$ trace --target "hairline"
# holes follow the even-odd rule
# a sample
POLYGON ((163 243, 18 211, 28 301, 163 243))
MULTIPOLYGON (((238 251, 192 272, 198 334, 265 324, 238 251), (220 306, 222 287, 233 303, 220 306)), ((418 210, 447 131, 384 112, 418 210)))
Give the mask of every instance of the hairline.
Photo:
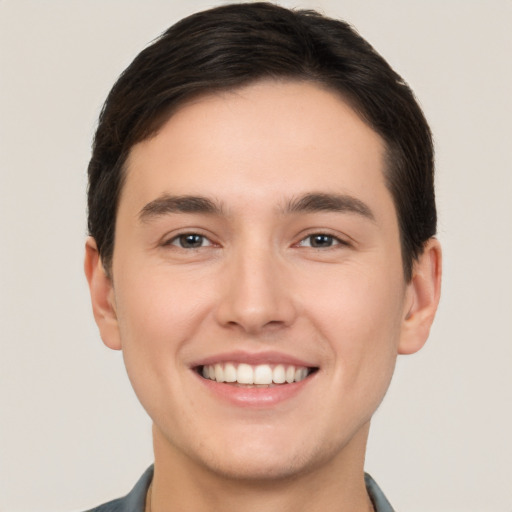
POLYGON ((152 117, 148 123, 148 129, 144 131, 129 144, 124 147, 115 166, 120 166, 118 188, 112 230, 111 243, 104 266, 105 270, 110 277, 113 275, 112 269, 115 246, 116 226, 119 208, 129 170, 129 160, 133 148, 138 144, 156 137, 173 116, 186 107, 205 99, 230 93, 234 93, 252 85, 268 83, 282 84, 291 83, 303 83, 315 85, 321 89, 332 94, 347 105, 367 127, 371 129, 381 140, 383 145, 382 164, 382 170, 385 186, 391 196, 393 207, 399 230, 399 239, 403 271, 406 282, 410 281, 412 274, 412 266, 418 255, 412 254, 407 258, 407 248, 405 244, 404 229, 390 179, 393 173, 393 162, 396 158, 396 150, 388 140, 372 126, 365 115, 363 109, 357 107, 357 98, 352 97, 348 92, 337 88, 326 80, 303 73, 297 72, 297 74, 290 73, 262 75, 255 78, 249 78, 233 86, 216 86, 211 91, 201 90, 191 92, 171 106, 164 107, 152 117))

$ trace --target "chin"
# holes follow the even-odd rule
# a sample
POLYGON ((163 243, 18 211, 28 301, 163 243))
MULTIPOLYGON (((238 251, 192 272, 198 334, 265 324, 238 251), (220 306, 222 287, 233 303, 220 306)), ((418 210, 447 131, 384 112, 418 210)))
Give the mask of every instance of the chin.
POLYGON ((315 439, 293 439, 289 437, 285 441, 280 435, 269 439, 266 435, 258 438, 246 439, 234 438, 229 444, 223 443, 215 446, 208 450, 203 445, 201 452, 196 452, 196 456, 200 454, 199 463, 215 474, 231 480, 243 480, 257 482, 276 482, 276 480, 290 480, 306 474, 323 465, 332 455, 332 446, 324 447, 313 445, 308 446, 308 442, 315 439))
POLYGON ((225 478, 232 480, 243 480, 257 482, 274 482, 277 480, 287 480, 298 476, 307 472, 307 469, 310 465, 306 457, 302 454, 300 458, 292 456, 284 456, 282 452, 270 455, 259 453, 246 454, 242 455, 232 453, 229 457, 224 453, 222 459, 220 456, 202 462, 213 472, 225 478))

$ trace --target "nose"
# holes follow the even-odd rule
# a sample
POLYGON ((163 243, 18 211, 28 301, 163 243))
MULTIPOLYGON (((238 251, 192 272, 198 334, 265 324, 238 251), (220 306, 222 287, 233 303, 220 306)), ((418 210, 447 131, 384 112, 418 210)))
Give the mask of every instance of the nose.
POLYGON ((221 286, 221 297, 216 312, 218 322, 225 327, 237 328, 247 334, 253 335, 277 330, 291 325, 296 317, 297 309, 293 299, 293 292, 286 263, 269 249, 256 248, 252 247, 236 253, 227 263, 221 286))

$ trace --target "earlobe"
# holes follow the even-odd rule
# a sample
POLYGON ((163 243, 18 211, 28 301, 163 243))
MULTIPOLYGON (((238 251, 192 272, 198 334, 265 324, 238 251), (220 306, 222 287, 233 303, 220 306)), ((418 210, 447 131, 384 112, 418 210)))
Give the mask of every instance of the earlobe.
POLYGON ((441 247, 437 239, 431 238, 426 244, 423 252, 414 263, 412 280, 407 286, 408 302, 404 317, 401 336, 398 348, 398 354, 412 354, 421 349, 427 340, 440 298, 442 267, 441 247))
POLYGON ((85 251, 84 270, 89 286, 92 306, 94 317, 99 329, 101 337, 106 346, 117 351, 122 348, 119 333, 112 281, 105 270, 94 238, 88 237, 86 242, 85 251))

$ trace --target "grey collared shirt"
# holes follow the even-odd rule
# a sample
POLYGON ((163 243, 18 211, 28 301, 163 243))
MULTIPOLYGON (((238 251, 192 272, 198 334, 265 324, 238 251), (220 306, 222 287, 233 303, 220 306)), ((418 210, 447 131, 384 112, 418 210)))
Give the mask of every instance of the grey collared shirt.
MULTIPOLYGON (((86 512, 144 512, 146 495, 153 476, 153 466, 151 466, 145 472, 131 491, 125 497, 114 500, 90 510, 86 512)), ((395 512, 379 487, 369 474, 365 474, 365 482, 368 493, 374 506, 375 512, 395 512)))

